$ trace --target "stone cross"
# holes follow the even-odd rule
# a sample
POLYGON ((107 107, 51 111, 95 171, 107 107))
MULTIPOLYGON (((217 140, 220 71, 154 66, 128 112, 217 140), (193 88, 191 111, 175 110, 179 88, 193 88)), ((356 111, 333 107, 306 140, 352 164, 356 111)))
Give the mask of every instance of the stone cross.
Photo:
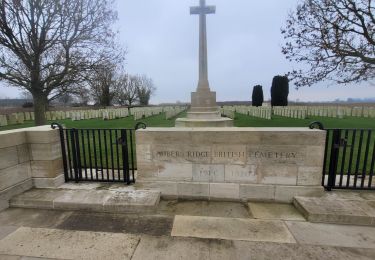
POLYGON ((206 17, 207 14, 214 14, 216 10, 216 6, 206 6, 205 0, 200 0, 200 6, 192 7, 190 9, 190 14, 195 15, 199 15, 199 77, 198 90, 204 90, 209 91, 208 73, 207 52, 207 40, 206 17))

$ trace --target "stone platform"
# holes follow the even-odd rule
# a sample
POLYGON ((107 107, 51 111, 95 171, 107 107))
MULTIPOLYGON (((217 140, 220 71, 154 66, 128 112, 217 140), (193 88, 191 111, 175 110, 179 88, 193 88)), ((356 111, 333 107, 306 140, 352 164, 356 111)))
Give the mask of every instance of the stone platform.
POLYGON ((327 192, 324 196, 318 197, 295 197, 293 203, 295 206, 305 217, 309 222, 326 223, 345 224, 360 225, 375 226, 375 192, 327 192))
POLYGON ((111 188, 107 190, 88 189, 89 186, 84 186, 84 189, 80 189, 79 186, 69 186, 74 188, 72 189, 33 189, 17 196, 13 197, 10 201, 10 207, 17 208, 53 209, 58 210, 72 210, 98 212, 119 213, 150 213, 156 210, 160 199, 160 192, 156 191, 136 190, 127 187, 119 188, 111 188))

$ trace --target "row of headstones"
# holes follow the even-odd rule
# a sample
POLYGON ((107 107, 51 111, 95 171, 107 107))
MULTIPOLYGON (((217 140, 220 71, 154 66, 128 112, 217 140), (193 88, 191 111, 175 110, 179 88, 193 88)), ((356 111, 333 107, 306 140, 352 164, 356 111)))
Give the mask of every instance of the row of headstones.
POLYGON ((250 116, 264 119, 271 120, 272 116, 272 108, 270 107, 262 107, 244 106, 234 106, 230 107, 223 107, 224 110, 231 110, 234 112, 232 113, 237 113, 246 115, 250 116))
POLYGON ((221 115, 223 116, 234 120, 235 118, 235 111, 232 109, 224 108, 220 108, 221 115))
MULTIPOLYGON (((110 109, 88 110, 62 111, 47 111, 45 114, 47 121, 70 119, 74 121, 86 120, 93 119, 101 118, 104 120, 111 120, 128 117, 128 116, 133 115, 140 118, 147 117, 154 115, 159 114, 165 110, 163 109, 169 109, 169 107, 152 107, 148 108, 132 108, 130 111, 126 108, 110 109)), ((34 112, 21 112, 5 115, 0 115, 0 126, 14 125, 18 124, 22 124, 26 121, 30 121, 35 119, 34 112)))
POLYGON ((34 120, 35 116, 34 117, 34 112, 21 112, 17 113, 13 113, 6 115, 0 115, 0 126, 14 125, 18 124, 22 124, 26 121, 29 121, 34 120))
POLYGON ((47 111, 46 114, 46 119, 49 121, 69 119, 76 121, 94 119, 101 118, 104 120, 110 120, 114 119, 123 118, 129 116, 129 113, 127 108, 121 108, 117 109, 108 109, 90 110, 86 110, 64 111, 47 111))
POLYGON ((289 107, 273 107, 273 114, 285 117, 289 117, 293 118, 304 119, 310 116, 326 117, 337 118, 352 117, 356 117, 375 118, 375 108, 371 107, 358 107, 336 106, 291 106, 289 107))
POLYGON ((337 118, 352 117, 354 117, 375 118, 375 108, 373 107, 357 107, 337 106, 310 106, 312 107, 307 107, 309 117, 310 116, 331 117, 337 118))
POLYGON ((161 114, 162 113, 166 110, 164 109, 168 109, 170 107, 141 107, 137 108, 132 108, 131 111, 131 115, 133 115, 135 121, 143 119, 141 118, 146 118, 161 114))
POLYGON ((133 109, 131 113, 134 117, 134 120, 139 120, 143 118, 151 117, 152 116, 158 115, 160 114, 162 110, 161 109, 153 108, 135 108, 137 109, 133 109))
POLYGON ((169 107, 164 110, 166 115, 166 120, 167 120, 171 119, 175 117, 181 113, 187 110, 187 107, 169 107))
POLYGON ((273 115, 297 119, 306 119, 307 117, 307 107, 304 107, 295 106, 291 107, 274 107, 272 108, 273 112, 273 115))

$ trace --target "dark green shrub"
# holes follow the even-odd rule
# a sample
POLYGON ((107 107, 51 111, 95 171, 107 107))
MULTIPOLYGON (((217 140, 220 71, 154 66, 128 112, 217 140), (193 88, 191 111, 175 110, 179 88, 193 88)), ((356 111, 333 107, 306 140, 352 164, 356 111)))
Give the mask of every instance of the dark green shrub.
POLYGON ((264 100, 263 89, 261 85, 256 85, 258 86, 254 86, 252 96, 252 106, 254 106, 258 107, 263 105, 264 100))
POLYGON ((274 106, 288 106, 289 85, 289 81, 287 77, 285 76, 275 76, 273 79, 271 90, 271 105, 274 106))

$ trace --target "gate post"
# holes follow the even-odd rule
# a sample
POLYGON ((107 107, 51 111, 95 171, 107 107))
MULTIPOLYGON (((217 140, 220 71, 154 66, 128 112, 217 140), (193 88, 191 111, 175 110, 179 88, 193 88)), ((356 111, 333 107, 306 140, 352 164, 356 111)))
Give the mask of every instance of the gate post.
POLYGON ((128 185, 130 184, 129 165, 128 149, 128 145, 127 134, 125 129, 121 129, 122 150, 123 167, 124 175, 124 180, 128 185))
POLYGON ((64 174, 65 182, 68 182, 68 170, 67 165, 66 150, 65 142, 64 129, 62 125, 58 123, 52 123, 51 126, 52 129, 56 129, 57 126, 59 129, 60 138, 62 155, 63 163, 64 174))
POLYGON ((336 175, 338 162, 340 145, 340 141, 341 133, 340 129, 334 129, 333 131, 331 147, 329 170, 328 183, 327 190, 330 191, 335 187, 336 183, 336 175))

